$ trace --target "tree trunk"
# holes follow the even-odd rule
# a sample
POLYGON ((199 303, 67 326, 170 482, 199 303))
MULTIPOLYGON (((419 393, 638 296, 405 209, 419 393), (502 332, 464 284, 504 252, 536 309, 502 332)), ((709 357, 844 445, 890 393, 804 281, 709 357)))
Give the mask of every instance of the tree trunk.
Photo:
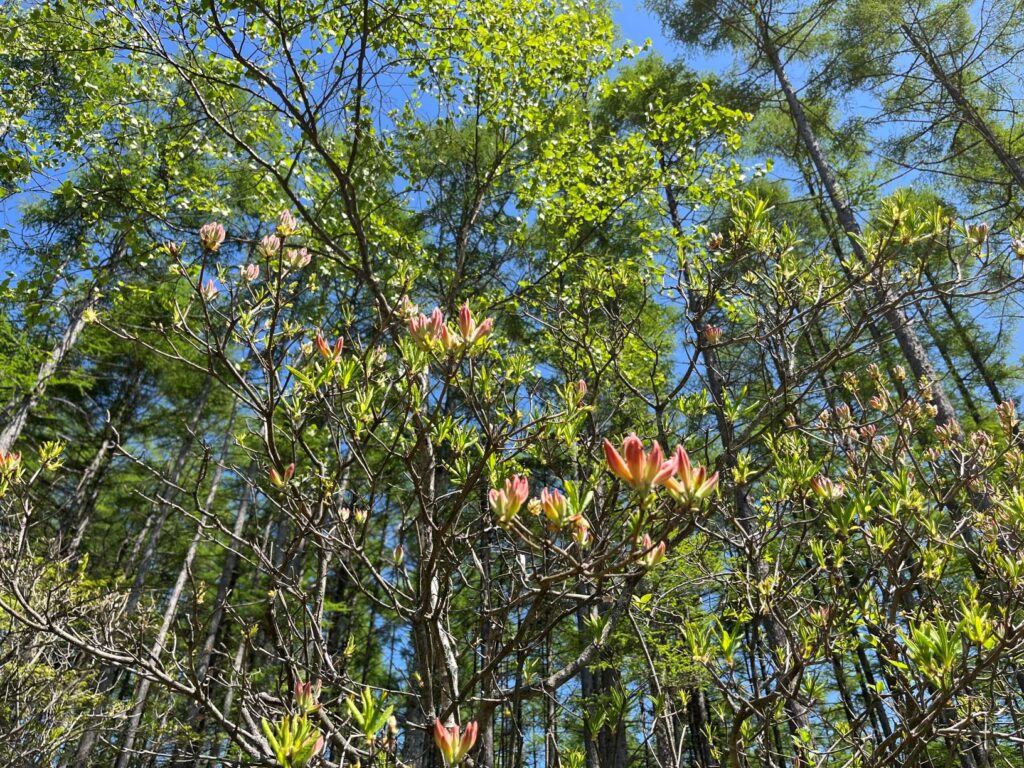
MULTIPOLYGON (((783 64, 765 19, 755 11, 755 22, 761 36, 761 45, 781 87, 798 133, 836 214, 838 222, 848 236, 854 255, 865 265, 868 261, 861 245, 862 231, 854 213, 808 121, 801 102, 783 64)), ((956 421, 955 412, 944 390, 936 378, 935 371, 928 354, 907 316, 899 305, 898 298, 887 284, 884 275, 880 275, 880 285, 875 289, 885 317, 893 331, 902 352, 916 379, 928 381, 932 391, 932 399, 937 410, 935 422, 940 425, 956 421)))

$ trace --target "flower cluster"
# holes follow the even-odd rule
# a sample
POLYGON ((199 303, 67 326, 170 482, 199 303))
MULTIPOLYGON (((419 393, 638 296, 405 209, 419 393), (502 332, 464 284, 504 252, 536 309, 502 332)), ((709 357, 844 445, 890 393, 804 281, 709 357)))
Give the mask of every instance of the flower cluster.
POLYGON ((415 313, 415 308, 408 312, 407 328, 416 345, 425 350, 438 349, 446 353, 462 349, 470 349, 487 336, 493 330, 493 318, 487 318, 478 324, 474 318, 467 301, 460 309, 457 329, 450 327, 439 307, 435 307, 430 316, 415 313))
POLYGON ((634 433, 624 440, 622 455, 608 440, 604 440, 604 449, 608 466, 612 472, 645 498, 655 486, 664 486, 674 500, 683 507, 690 509, 700 505, 710 495, 717 485, 718 472, 709 476, 704 466, 693 466, 686 451, 682 446, 678 446, 672 457, 666 460, 660 445, 656 441, 649 452, 645 452, 642 441, 634 433))

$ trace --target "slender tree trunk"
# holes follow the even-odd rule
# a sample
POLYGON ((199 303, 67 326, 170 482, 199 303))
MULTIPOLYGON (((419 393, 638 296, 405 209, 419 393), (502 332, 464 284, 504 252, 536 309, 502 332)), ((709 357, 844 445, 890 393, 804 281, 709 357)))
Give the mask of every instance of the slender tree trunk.
POLYGON ((945 71, 924 35, 914 30, 910 22, 905 20, 900 23, 899 27, 905 39, 911 47, 923 60, 935 79, 956 106, 960 120, 978 133, 1013 179, 1018 188, 1024 190, 1024 169, 998 138, 952 75, 945 71))
MULTIPOLYGON (((160 628, 149 651, 149 657, 155 661, 161 656, 171 627, 176 617, 179 603, 202 537, 206 521, 212 513, 212 509, 223 473, 223 468, 232 437, 232 431, 229 423, 221 460, 218 464, 194 534, 191 540, 168 601, 160 628)), ((134 703, 119 742, 120 751, 115 768, 127 768, 133 752, 134 744, 145 708, 152 680, 145 678, 140 678, 134 698, 134 703)))
MULTIPOLYGON (((774 72, 782 90, 798 133, 836 214, 838 222, 848 236, 854 254, 864 265, 869 263, 861 245, 863 233, 854 213, 808 121, 801 102, 783 64, 765 19, 755 11, 754 15, 761 39, 761 46, 774 72)), ((902 352, 916 379, 929 381, 932 392, 932 399, 937 410, 935 422, 940 425, 956 421, 955 412, 944 390, 938 381, 927 351, 900 305, 897 297, 884 279, 884 275, 880 275, 880 284, 876 291, 886 319, 892 329, 902 352)))
POLYGON ((203 387, 193 411, 192 418, 187 428, 172 466, 169 479, 164 485, 166 497, 159 500, 154 514, 150 516, 148 533, 145 545, 138 562, 135 575, 126 605, 126 611, 130 614, 136 611, 141 598, 145 581, 153 564, 158 543, 165 524, 173 508, 173 501, 199 428, 203 412, 211 390, 211 381, 208 377, 204 382, 203 387))
MULTIPOLYGON (((86 324, 87 312, 94 307, 99 298, 99 286, 94 282, 89 288, 85 296, 74 309, 70 320, 59 341, 38 370, 35 381, 30 389, 18 400, 11 404, 9 421, 0 432, 0 452, 6 453, 10 451, 19 438, 31 413, 45 393, 50 381, 76 343, 86 324)), ((127 254, 127 244, 123 236, 118 236, 114 244, 110 262, 112 270, 127 254)))

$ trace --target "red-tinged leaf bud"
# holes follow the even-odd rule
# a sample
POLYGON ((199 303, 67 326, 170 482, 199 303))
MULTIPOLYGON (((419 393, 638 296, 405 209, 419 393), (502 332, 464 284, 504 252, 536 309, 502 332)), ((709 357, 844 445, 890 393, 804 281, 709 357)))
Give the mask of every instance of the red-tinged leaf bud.
POLYGON ((209 252, 217 252, 225 239, 226 235, 226 231, 222 224, 215 222, 211 222, 202 226, 199 231, 199 235, 200 243, 203 249, 209 252))
POLYGON ((295 464, 291 463, 281 472, 272 467, 269 471, 269 477, 272 484, 278 488, 282 488, 290 482, 294 475, 295 469, 295 464))

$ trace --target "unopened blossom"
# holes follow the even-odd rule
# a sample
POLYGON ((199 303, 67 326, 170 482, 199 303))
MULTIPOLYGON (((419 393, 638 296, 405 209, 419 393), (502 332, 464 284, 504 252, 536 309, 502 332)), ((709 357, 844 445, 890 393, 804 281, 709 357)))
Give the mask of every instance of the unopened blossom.
POLYGON ((279 253, 281 246, 281 241, 278 236, 271 234, 263 237, 257 246, 257 253, 262 257, 268 259, 274 257, 279 253))
POLYGON ((996 407, 996 412, 1001 425, 1005 430, 1010 431, 1018 425, 1018 420, 1014 400, 1005 400, 996 407))
POLYGON ((812 480, 810 484, 812 491, 819 499, 831 501, 841 499, 845 494, 845 488, 842 483, 836 482, 825 476, 819 475, 812 480))
POLYGON ((560 528, 569 520, 569 503, 565 496, 557 489, 550 491, 546 488, 541 491, 540 498, 540 503, 542 511, 550 523, 552 528, 560 528))
POLYGON ((277 469, 272 467, 269 471, 269 477, 272 484, 278 488, 282 488, 293 478, 295 470, 295 464, 291 463, 285 468, 283 472, 279 472, 277 469))
POLYGON ((239 268, 240 278, 243 283, 251 282, 257 279, 260 272, 260 268, 258 264, 251 264, 241 265, 239 268))
POLYGON ((682 446, 678 446, 675 453, 673 462, 675 470, 672 475, 664 480, 664 485, 674 500, 686 508, 695 508, 708 498, 717 485, 719 476, 717 471, 708 477, 706 466, 693 466, 686 450, 682 446))
POLYGON ((490 333, 493 327, 493 318, 488 318, 478 324, 474 318, 470 309, 468 301, 461 306, 459 313, 458 324, 462 339, 466 346, 471 346, 490 333))
POLYGON ((717 345, 721 340, 724 333, 723 329, 719 326, 710 325, 705 327, 702 333, 705 343, 709 346, 717 345))
POLYGON ((456 725, 449 727, 445 727, 440 719, 435 719, 434 740, 441 753, 446 766, 455 766, 460 764, 466 757, 474 745, 477 737, 478 727, 475 721, 468 723, 463 731, 456 725))
POLYGON ((224 241, 226 236, 226 232, 224 226, 217 222, 211 222, 202 226, 199 231, 199 235, 200 243, 204 250, 211 252, 216 252, 224 241))
POLYGON ((317 711, 320 706, 318 701, 321 690, 321 680, 314 681, 297 682, 294 691, 295 702, 298 709, 304 713, 309 713, 317 711))
POLYGON ((200 290, 200 293, 203 299, 208 302, 213 301, 219 294, 219 290, 212 279, 209 279, 206 283, 200 290))
POLYGON ((394 547, 393 552, 393 560, 396 566, 401 566, 404 561, 405 554, 403 545, 399 544, 394 547))
POLYGON ((525 477, 517 475, 507 479, 503 489, 491 489, 488 495, 489 504, 497 516, 499 525, 503 527, 508 526, 527 500, 529 493, 528 481, 525 477))
POLYGON ((308 265, 311 261, 311 256, 306 248, 291 248, 286 249, 282 257, 282 263, 287 269, 292 270, 300 269, 308 265))
POLYGON ((344 343, 343 337, 339 337, 336 341, 333 346, 328 344, 321 333, 318 332, 315 341, 316 347, 320 355, 326 359, 331 360, 336 360, 340 357, 344 343))
POLYGON ((1024 259, 1024 237, 1016 238, 1011 239, 1010 246, 1016 256, 1020 258, 1024 259))
POLYGON ((19 471, 21 464, 21 453, 12 451, 8 452, 0 451, 0 475, 13 475, 19 471))
POLYGON ((640 559, 641 564, 648 568, 652 567, 664 559, 666 552, 666 543, 662 540, 655 546, 649 535, 645 534, 640 545, 642 552, 640 559))
POLYGON ((630 434, 623 443, 624 458, 606 438, 603 444, 607 463, 613 473, 641 494, 646 494, 655 486, 663 484, 676 470, 675 459, 665 460, 661 446, 655 441, 649 452, 645 454, 643 443, 635 434, 630 434))
POLYGON ((294 215, 288 210, 284 210, 279 214, 277 225, 277 232, 283 237, 287 237, 294 234, 298 231, 298 222, 294 215))
POLYGON ((979 246, 985 243, 988 238, 990 227, 988 223, 983 222, 981 223, 968 225, 966 229, 966 235, 969 243, 974 246, 979 246))
POLYGON ((583 515, 575 515, 568 520, 572 525, 572 537, 581 550, 587 548, 591 542, 592 537, 589 523, 583 515))
POLYGON ((422 314, 410 317, 407 323, 408 329, 412 338, 421 348, 428 348, 432 342, 439 341, 442 331, 446 327, 443 312, 436 306, 429 317, 422 314))

